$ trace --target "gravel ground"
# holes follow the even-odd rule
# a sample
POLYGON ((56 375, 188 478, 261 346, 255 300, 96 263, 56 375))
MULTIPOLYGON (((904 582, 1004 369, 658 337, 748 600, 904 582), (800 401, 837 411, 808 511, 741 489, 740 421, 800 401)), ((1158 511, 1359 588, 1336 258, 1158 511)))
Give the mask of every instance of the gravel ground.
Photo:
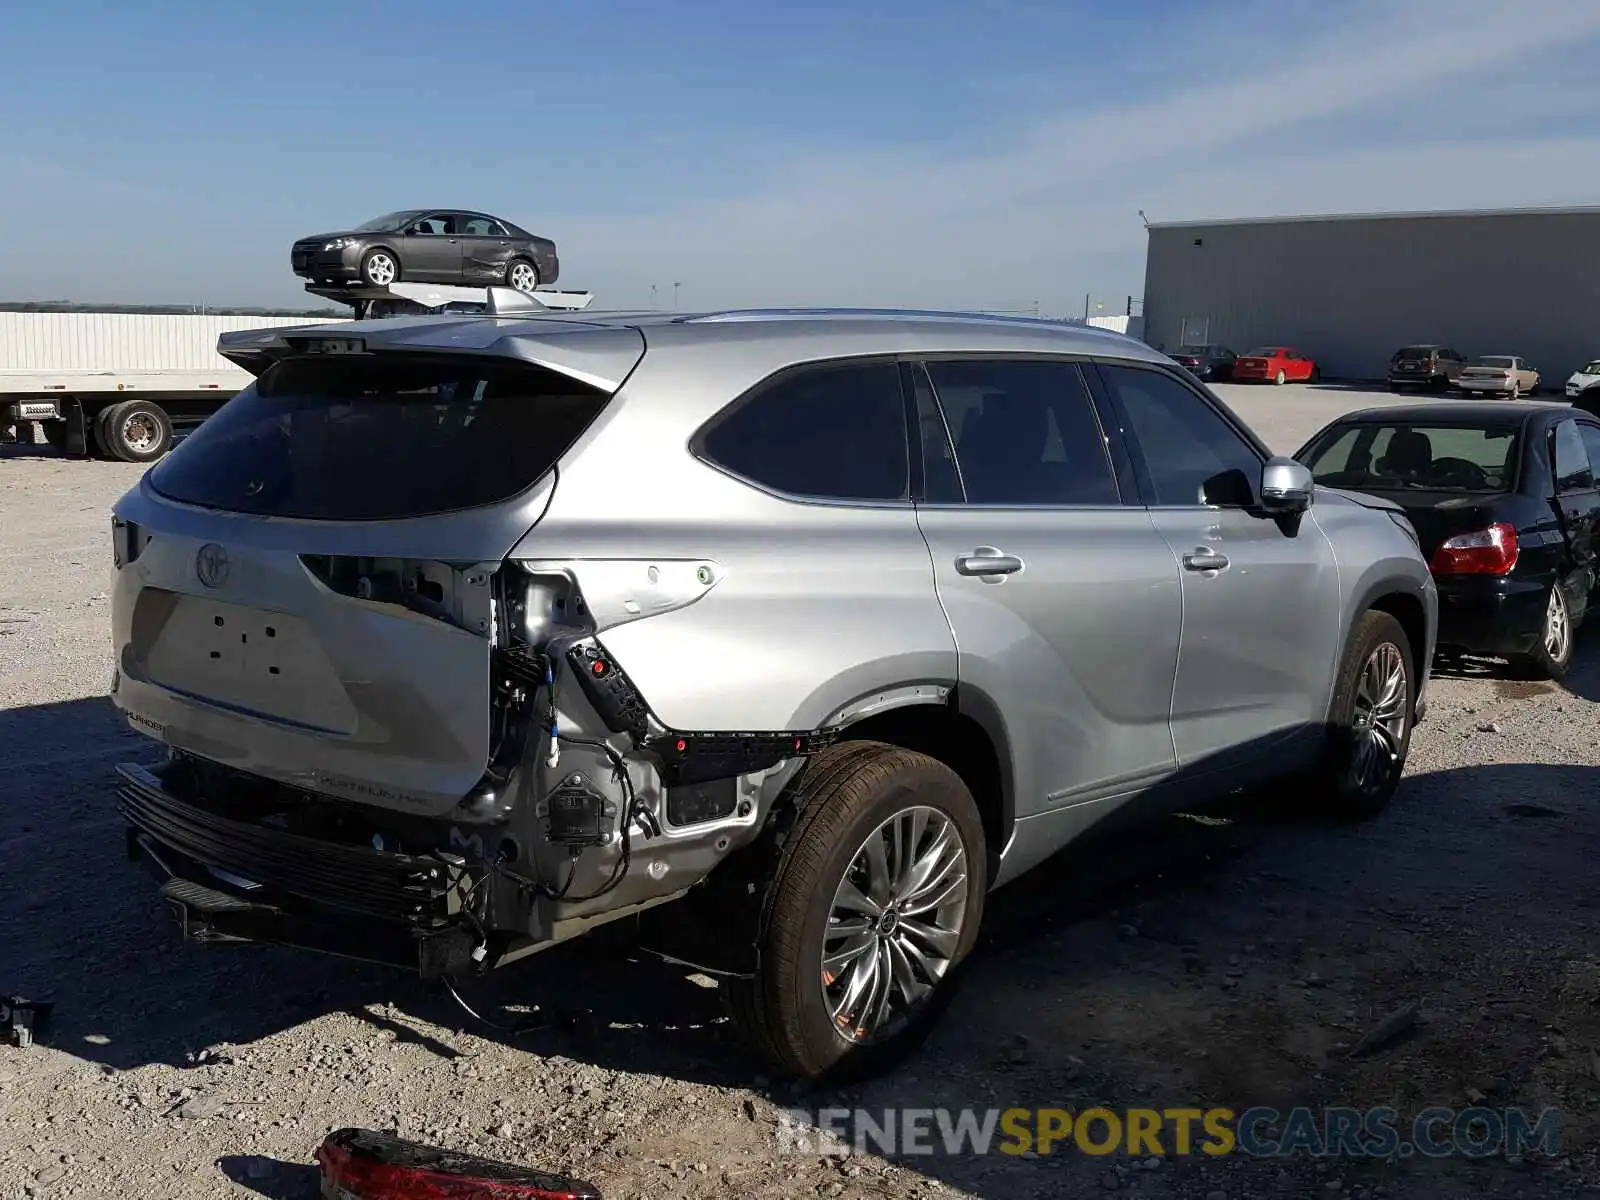
MULTIPOLYGON (((1374 823, 1345 828, 1288 817, 1293 798, 1265 795, 1219 822, 1176 818, 1070 851, 992 898, 988 929, 964 992, 923 1054, 896 1074, 841 1096, 806 1096, 761 1077, 729 1048, 710 981, 640 959, 604 939, 543 954, 467 992, 484 1014, 515 1024, 515 1006, 539 1006, 569 1017, 551 1029, 511 1037, 471 1021, 440 992, 398 972, 264 948, 181 949, 144 873, 125 861, 108 775, 115 760, 149 755, 148 743, 120 728, 108 705, 108 506, 139 469, 0 447, 0 912, 0 988, 56 1003, 45 1044, 0 1050, 0 1196, 313 1197, 312 1150, 333 1126, 361 1124, 579 1174, 616 1197, 806 1196, 909 1197, 1412 1197, 1600 1195, 1600 951, 1596 947, 1600 658, 1590 646, 1564 686, 1511 682, 1490 663, 1439 678, 1396 806, 1374 823), (1405 1117, 1431 1106, 1558 1108, 1562 1151, 1552 1158, 1267 1159, 1083 1154, 877 1157, 779 1153, 778 1116, 786 1107, 1082 1107, 1394 1106, 1405 1117), (1350 1049, 1387 1016, 1414 1004, 1415 1025, 1391 1047, 1359 1058, 1350 1049)), ((1339 388, 1219 388, 1283 452, 1340 411, 1378 398, 1339 388)))

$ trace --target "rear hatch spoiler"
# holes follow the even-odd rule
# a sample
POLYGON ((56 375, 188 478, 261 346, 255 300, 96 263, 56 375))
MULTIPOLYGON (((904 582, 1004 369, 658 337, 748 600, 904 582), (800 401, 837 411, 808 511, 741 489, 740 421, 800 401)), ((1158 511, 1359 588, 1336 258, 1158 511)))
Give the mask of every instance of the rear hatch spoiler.
POLYGON ((615 393, 646 352, 643 335, 636 327, 583 321, 539 311, 517 316, 426 315, 221 332, 216 346, 220 356, 256 377, 285 357, 314 354, 368 354, 394 352, 502 355, 539 365, 609 393, 615 393))

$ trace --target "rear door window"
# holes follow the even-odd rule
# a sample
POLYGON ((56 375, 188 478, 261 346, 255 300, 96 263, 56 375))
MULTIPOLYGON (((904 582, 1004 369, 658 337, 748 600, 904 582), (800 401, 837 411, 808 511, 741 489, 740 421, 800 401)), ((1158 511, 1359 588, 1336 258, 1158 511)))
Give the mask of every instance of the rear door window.
POLYGON ((835 362, 789 370, 760 386, 721 415, 696 439, 698 453, 710 462, 763 488, 799 498, 847 501, 909 501, 909 447, 906 410, 897 362, 835 362))
POLYGON ((544 368, 507 360, 408 355, 310 356, 280 361, 223 406, 148 473, 152 488, 175 501, 235 512, 306 519, 362 520, 416 517, 493 504, 523 492, 544 476, 609 402, 608 394, 544 368))
POLYGON ((1557 492, 1569 492, 1586 490, 1594 486, 1594 481, 1590 459, 1576 421, 1569 419, 1562 421, 1556 426, 1553 437, 1553 447, 1555 486, 1557 492))

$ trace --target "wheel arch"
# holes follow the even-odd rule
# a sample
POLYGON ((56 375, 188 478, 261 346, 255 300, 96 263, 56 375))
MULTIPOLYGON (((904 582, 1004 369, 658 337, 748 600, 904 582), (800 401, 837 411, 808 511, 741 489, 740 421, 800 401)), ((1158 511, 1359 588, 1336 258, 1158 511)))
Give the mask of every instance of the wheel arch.
POLYGON ((1405 633, 1411 649, 1411 667, 1417 680, 1415 693, 1420 697, 1431 657, 1429 637, 1428 609, 1421 595, 1406 580, 1384 579, 1371 584, 1352 608, 1341 645, 1341 656, 1360 618, 1368 611, 1380 611, 1394 617, 1405 633))
POLYGON ((378 242, 364 248, 358 260, 358 269, 364 270, 365 263, 372 254, 380 252, 388 254, 396 264, 397 279, 401 277, 404 267, 404 258, 392 244, 385 242, 378 242))
POLYGON ((971 791, 983 820, 990 880, 995 878, 1015 825, 1014 793, 1008 742, 997 710, 987 698, 968 689, 949 689, 943 699, 914 695, 911 687, 888 692, 895 700, 869 708, 853 720, 848 715, 839 741, 878 741, 927 755, 954 770, 971 791))

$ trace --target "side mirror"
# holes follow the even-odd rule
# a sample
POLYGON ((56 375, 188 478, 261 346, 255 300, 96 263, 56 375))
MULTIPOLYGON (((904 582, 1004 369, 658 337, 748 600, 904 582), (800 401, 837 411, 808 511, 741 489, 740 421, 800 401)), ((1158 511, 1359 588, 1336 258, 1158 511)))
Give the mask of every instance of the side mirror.
POLYGON ((1260 497, 1262 508, 1275 513, 1302 513, 1312 505, 1314 482, 1310 469, 1296 460, 1285 456, 1274 456, 1263 465, 1261 477, 1260 497))

